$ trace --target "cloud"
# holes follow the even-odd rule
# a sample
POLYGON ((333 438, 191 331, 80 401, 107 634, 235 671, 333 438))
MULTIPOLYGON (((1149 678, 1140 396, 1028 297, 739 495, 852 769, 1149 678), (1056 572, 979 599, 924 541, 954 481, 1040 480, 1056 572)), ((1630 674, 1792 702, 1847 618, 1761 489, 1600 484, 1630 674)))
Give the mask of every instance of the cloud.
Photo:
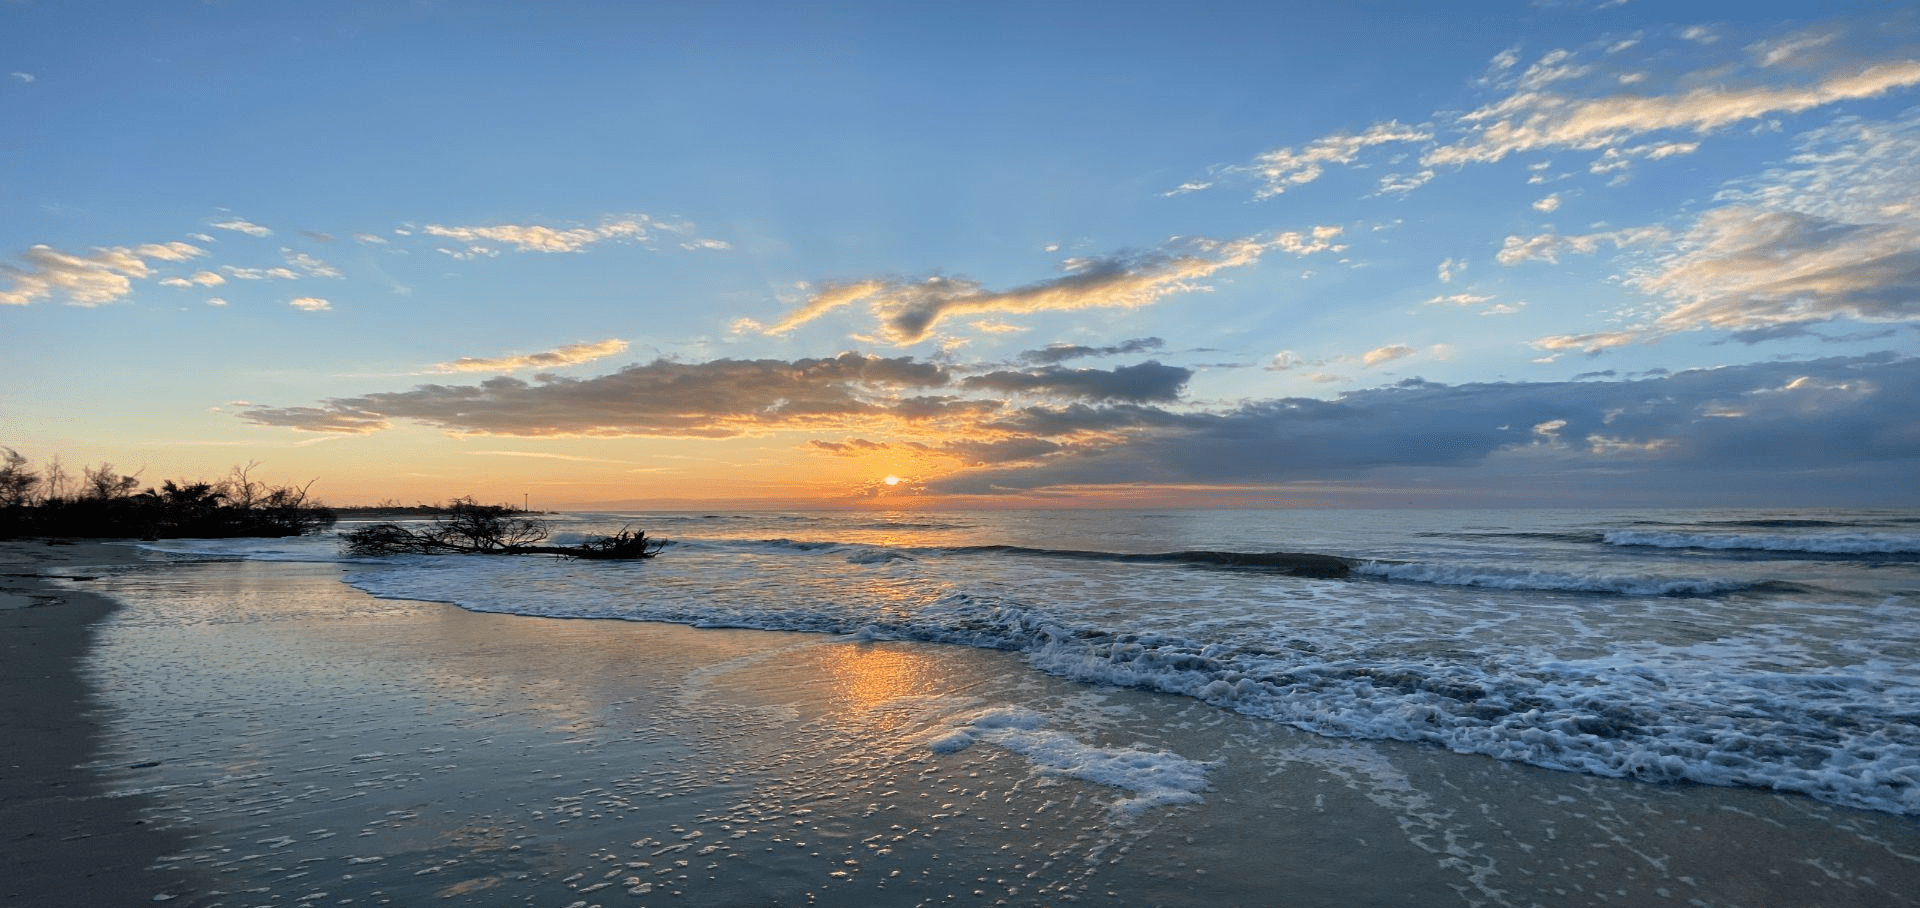
POLYGON ((960 384, 964 389, 993 391, 1005 394, 1039 394, 1047 396, 1107 401, 1166 402, 1176 401, 1193 373, 1188 369, 1150 361, 1132 366, 1124 366, 1111 370, 1083 369, 1071 370, 1056 366, 1026 371, 999 371, 967 377, 960 384))
POLYGON ((911 395, 950 384, 946 369, 905 358, 888 359, 848 352, 832 358, 795 360, 717 360, 698 364, 663 360, 629 366, 607 375, 578 380, 544 374, 532 382, 502 376, 471 385, 422 385, 411 390, 331 400, 321 407, 253 407, 240 415, 253 423, 319 431, 342 431, 342 424, 373 432, 395 420, 411 420, 461 435, 540 436, 649 436, 718 438, 802 428, 844 427, 942 415, 954 411, 911 395))
POLYGON ((1477 305, 1492 300, 1491 296, 1466 293, 1456 294, 1437 296, 1425 301, 1425 305, 1450 305, 1464 307, 1477 305))
POLYGON ((1369 351, 1362 356, 1363 364, 1366 368, 1371 368, 1414 355, 1417 351, 1413 347, 1403 344, 1394 344, 1377 348, 1369 351))
POLYGON ((31 84, 37 82, 37 77, 33 74, 25 72, 16 71, 9 74, 16 80, 26 84, 31 84))
POLYGON ((842 307, 863 303, 877 321, 880 337, 902 346, 924 340, 949 316, 989 313, 1027 313, 1108 308, 1136 308, 1149 305, 1168 295, 1202 289, 1196 282, 1222 270, 1251 265, 1273 249, 1300 255, 1344 249, 1333 241, 1341 228, 1323 226, 1307 231, 1222 241, 1200 238, 1178 241, 1159 251, 1068 260, 1063 276, 1004 291, 993 291, 970 279, 937 275, 917 280, 878 278, 823 285, 803 305, 764 331, 780 335, 842 307))
POLYGON ((1450 257, 1442 261, 1436 270, 1436 276, 1441 283, 1450 283, 1456 272, 1465 270, 1467 266, 1465 261, 1459 261, 1450 257))
POLYGON ((1430 128, 1404 125, 1394 121, 1376 124, 1359 133, 1334 133, 1314 140, 1296 151, 1290 146, 1266 152, 1241 169, 1254 173, 1262 183, 1255 197, 1267 198, 1284 193, 1290 187, 1312 182, 1320 178, 1328 165, 1349 165, 1366 149, 1380 144, 1422 142, 1434 138, 1430 128))
MULTIPOLYGON (((1920 205, 1912 200, 1920 195, 1920 110, 1895 123, 1846 122, 1808 135, 1790 165, 1728 188, 1718 198, 1727 204, 1702 212, 1684 232, 1674 235, 1652 227, 1631 233, 1634 241, 1613 240, 1623 248, 1656 238, 1667 242, 1632 259, 1626 283, 1659 301, 1658 313, 1619 330, 1543 337, 1533 344, 1548 351, 1579 350, 1591 353, 1689 331, 1722 329, 1749 343, 1801 333, 1806 326, 1839 319, 1882 324, 1920 322, 1920 205)), ((1511 237, 1499 257, 1504 264, 1552 256, 1563 250, 1590 251, 1614 233, 1583 237, 1511 237)))
POLYGON ((628 350, 628 342, 618 339, 609 339, 597 342, 585 342, 562 346, 551 350, 528 354, 491 358, 462 357, 451 362, 438 364, 432 367, 435 371, 450 372, 508 372, 528 368, 556 368, 580 364, 615 355, 628 350))
POLYGON ((159 285, 180 288, 190 288, 194 286, 216 286, 226 283, 225 278, 215 272, 203 270, 186 277, 175 276, 160 280, 159 285))
POLYGON ((1164 346, 1164 341, 1156 337, 1128 339, 1116 345, 1099 347, 1065 344, 1051 344, 1043 349, 1024 351, 1017 358, 1023 362, 1037 364, 1053 364, 1071 359, 1129 354, 1160 349, 1164 346))
MULTIPOLYGON (((660 221, 644 213, 607 217, 597 226, 554 227, 539 225, 450 226, 435 224, 426 225, 421 231, 427 235, 448 238, 471 244, 467 249, 458 251, 440 250, 458 258, 497 254, 497 250, 485 243, 505 244, 520 252, 577 253, 604 241, 649 242, 659 234, 688 235, 693 228, 689 223, 660 221)), ((727 249, 731 246, 723 241, 690 236, 680 244, 684 249, 727 249)))
POLYGON ((1776 66, 1791 62, 1806 56, 1808 52, 1828 46, 1840 37, 1838 32, 1804 32, 1782 38, 1758 42, 1749 46, 1747 50, 1755 59, 1756 63, 1763 67, 1776 66))
POLYGON ((1281 372, 1311 366, 1315 367, 1324 365, 1324 362, 1307 360, 1291 349, 1278 351, 1265 368, 1269 371, 1281 372))
POLYGON ((1560 254, 1569 253, 1585 255, 1593 254, 1605 245, 1622 248, 1654 244, 1670 239, 1672 235, 1666 230, 1657 226, 1614 230, 1581 235, 1542 234, 1530 237, 1508 236, 1496 258, 1501 265, 1511 266, 1531 261, 1544 261, 1557 264, 1560 254))
POLYGON ((231 265, 221 266, 221 271, 231 277, 241 280, 266 280, 273 279, 290 280, 297 279, 301 276, 291 269, 284 267, 262 268, 245 268, 231 265))
POLYGON ((110 303, 133 292, 131 280, 149 278, 153 273, 148 261, 180 262, 205 254, 204 249, 182 242, 97 248, 88 253, 68 253, 43 245, 35 245, 19 256, 23 266, 0 264, 0 277, 11 279, 11 288, 0 292, 0 305, 27 305, 37 300, 60 297, 73 306, 92 307, 110 303))
POLYGON ((340 270, 328 263, 306 253, 293 250, 289 248, 282 248, 282 253, 289 265, 297 268, 309 276, 325 278, 340 278, 344 276, 340 270))
POLYGON ((854 457, 892 449, 892 445, 859 438, 851 438, 844 442, 834 442, 822 440, 813 440, 808 443, 809 447, 839 456, 854 457))
POLYGON ((1615 149, 1617 153, 1676 154, 1680 146, 1655 144, 1631 146, 1630 141, 1652 132, 1681 131, 1702 135, 1764 117, 1796 113, 1843 101, 1872 98, 1920 84, 1920 60, 1896 60, 1855 66, 1827 72, 1801 84, 1763 84, 1754 76, 1751 84, 1737 85, 1726 79, 1665 94, 1615 94, 1591 98, 1551 91, 1539 84, 1523 85, 1506 97, 1462 116, 1457 123, 1467 132, 1460 140, 1429 150, 1421 163, 1434 167, 1496 162, 1517 153, 1558 148, 1581 150, 1615 149))
POLYGON ((327 311, 331 309, 331 305, 328 300, 316 297, 298 297, 289 301, 289 306, 306 311, 327 311))
POLYGON ((386 430, 392 426, 390 422, 377 414, 355 411, 342 406, 334 405, 326 407, 299 407, 273 408, 256 406, 250 407, 239 414, 242 418, 257 425, 271 427, 287 427, 307 432, 364 435, 386 430))
POLYGON ((212 223, 210 226, 220 229, 238 232, 255 237, 264 237, 273 235, 274 231, 264 226, 252 223, 242 218, 235 218, 225 221, 212 223))
POLYGON ((1667 260, 1665 270, 1636 281, 1639 286, 1677 303, 1653 323, 1663 332, 1709 328, 1740 330, 1848 318, 1871 322, 1909 321, 1920 317, 1920 232, 1909 225, 1843 223, 1795 211, 1766 212, 1733 205, 1704 215, 1688 235, 1683 251, 1667 260))
POLYGON ((1557 210, 1561 206, 1562 201, 1558 194, 1550 194, 1532 203, 1532 207, 1536 210, 1545 213, 1551 213, 1557 210))
MULTIPOLYGON (((1814 53, 1835 43, 1837 34, 1804 33, 1745 50, 1710 50, 1716 33, 1698 26, 1669 33, 1666 48, 1644 47, 1639 37, 1581 51, 1556 48, 1523 68, 1516 49, 1496 55, 1479 83, 1499 92, 1491 101, 1467 113, 1435 112, 1430 123, 1408 125, 1392 119, 1356 132, 1341 131, 1265 153, 1245 164, 1215 166, 1215 176, 1250 175, 1257 181, 1256 198, 1269 198, 1322 177, 1329 166, 1359 166, 1364 153, 1381 145, 1422 144, 1417 170, 1386 175, 1379 182, 1380 194, 1405 194, 1436 178, 1438 168, 1495 163, 1522 152, 1565 150, 1596 152, 1592 173, 1620 172, 1639 160, 1653 160, 1696 152, 1703 137, 1743 124, 1754 124, 1843 102, 1876 98, 1920 86, 1920 59, 1868 60, 1865 51, 1814 53), (1669 56, 1699 61, 1696 71, 1670 73, 1660 64, 1669 56), (1673 49, 1673 38, 1689 43, 1673 49), (1582 55, 1598 49, 1594 60, 1582 55), (1638 49, 1639 60, 1625 54, 1638 49)), ((1165 195, 1208 189, 1214 181, 1193 181, 1165 195)), ((1561 200, 1551 195, 1539 202, 1547 212, 1561 200)))
POLYGON ((1022 413, 1017 426, 1060 447, 1035 464, 967 471, 929 482, 930 492, 995 495, 1090 485, 1288 483, 1358 477, 1386 469, 1456 487, 1508 488, 1515 480, 1548 481, 1557 476, 1569 490, 1600 481, 1697 490, 1742 476, 1756 488, 1779 491, 1821 470, 1842 477, 1903 475, 1920 460, 1920 438, 1905 415, 1920 406, 1920 361, 1884 355, 1696 370, 1635 380, 1448 385, 1416 381, 1344 394, 1332 400, 1298 398, 1258 401, 1224 412, 1175 413, 1143 407, 1037 407, 1022 413))

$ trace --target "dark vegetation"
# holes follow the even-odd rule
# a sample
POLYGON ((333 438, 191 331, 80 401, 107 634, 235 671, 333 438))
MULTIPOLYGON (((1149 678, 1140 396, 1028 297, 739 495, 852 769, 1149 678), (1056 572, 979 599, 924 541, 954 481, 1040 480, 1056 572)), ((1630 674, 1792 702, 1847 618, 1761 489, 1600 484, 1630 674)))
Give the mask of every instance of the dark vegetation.
POLYGON ((0 445, 0 539, 33 536, 96 538, 178 538, 285 537, 322 531, 336 522, 335 512, 308 497, 310 486, 273 486, 251 479, 257 462, 235 467, 226 477, 213 481, 168 480, 139 492, 139 473, 122 475, 109 463, 83 468, 76 479, 56 458, 36 470, 25 456, 0 445))
POLYGON ((344 552, 356 556, 380 556, 404 554, 481 554, 485 555, 552 554, 575 558, 605 560, 651 558, 663 545, 629 529, 569 546, 543 545, 550 533, 548 525, 540 519, 526 516, 526 512, 499 505, 482 505, 469 498, 455 500, 427 525, 415 529, 395 523, 379 523, 341 534, 344 552))

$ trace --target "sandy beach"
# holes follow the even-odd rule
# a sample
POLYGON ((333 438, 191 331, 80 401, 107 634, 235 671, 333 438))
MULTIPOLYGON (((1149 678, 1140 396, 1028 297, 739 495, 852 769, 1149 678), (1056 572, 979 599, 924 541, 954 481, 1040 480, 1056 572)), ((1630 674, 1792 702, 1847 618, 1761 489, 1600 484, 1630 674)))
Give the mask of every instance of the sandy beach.
POLYGON ((337 565, 167 558, 126 547, 7 543, 4 794, 8 904, 369 905, 1119 905, 1905 905, 1920 893, 1920 823, 1765 791, 1640 783, 1549 771, 1425 746, 1320 737, 1183 698, 1073 683, 1034 672, 1011 652, 805 634, 473 613, 439 603, 376 599, 339 582, 337 565))

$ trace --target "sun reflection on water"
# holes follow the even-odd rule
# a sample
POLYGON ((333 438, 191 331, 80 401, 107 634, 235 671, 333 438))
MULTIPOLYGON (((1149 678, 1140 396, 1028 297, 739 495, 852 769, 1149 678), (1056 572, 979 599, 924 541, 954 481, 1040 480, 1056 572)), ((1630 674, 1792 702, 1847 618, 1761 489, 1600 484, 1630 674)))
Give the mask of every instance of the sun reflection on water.
POLYGON ((872 710, 888 706, 902 699, 928 694, 933 690, 934 661, 926 656, 894 647, 866 645, 833 646, 825 657, 825 666, 832 679, 836 705, 848 708, 872 710))

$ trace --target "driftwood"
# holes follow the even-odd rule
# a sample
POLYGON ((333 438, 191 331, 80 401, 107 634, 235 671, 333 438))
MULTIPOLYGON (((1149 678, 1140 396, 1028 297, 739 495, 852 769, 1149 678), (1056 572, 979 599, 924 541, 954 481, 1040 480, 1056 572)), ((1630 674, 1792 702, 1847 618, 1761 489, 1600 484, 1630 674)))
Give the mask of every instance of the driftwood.
POLYGON ((402 554, 472 554, 495 555, 548 554, 592 560, 642 559, 656 556, 663 544, 646 538, 645 533, 624 529, 618 534, 590 539, 575 546, 542 545, 550 530, 545 522, 503 506, 478 504, 471 499, 456 499, 444 514, 425 527, 416 529, 393 523, 378 523, 342 534, 342 546, 347 555, 359 556, 382 556, 402 554))

